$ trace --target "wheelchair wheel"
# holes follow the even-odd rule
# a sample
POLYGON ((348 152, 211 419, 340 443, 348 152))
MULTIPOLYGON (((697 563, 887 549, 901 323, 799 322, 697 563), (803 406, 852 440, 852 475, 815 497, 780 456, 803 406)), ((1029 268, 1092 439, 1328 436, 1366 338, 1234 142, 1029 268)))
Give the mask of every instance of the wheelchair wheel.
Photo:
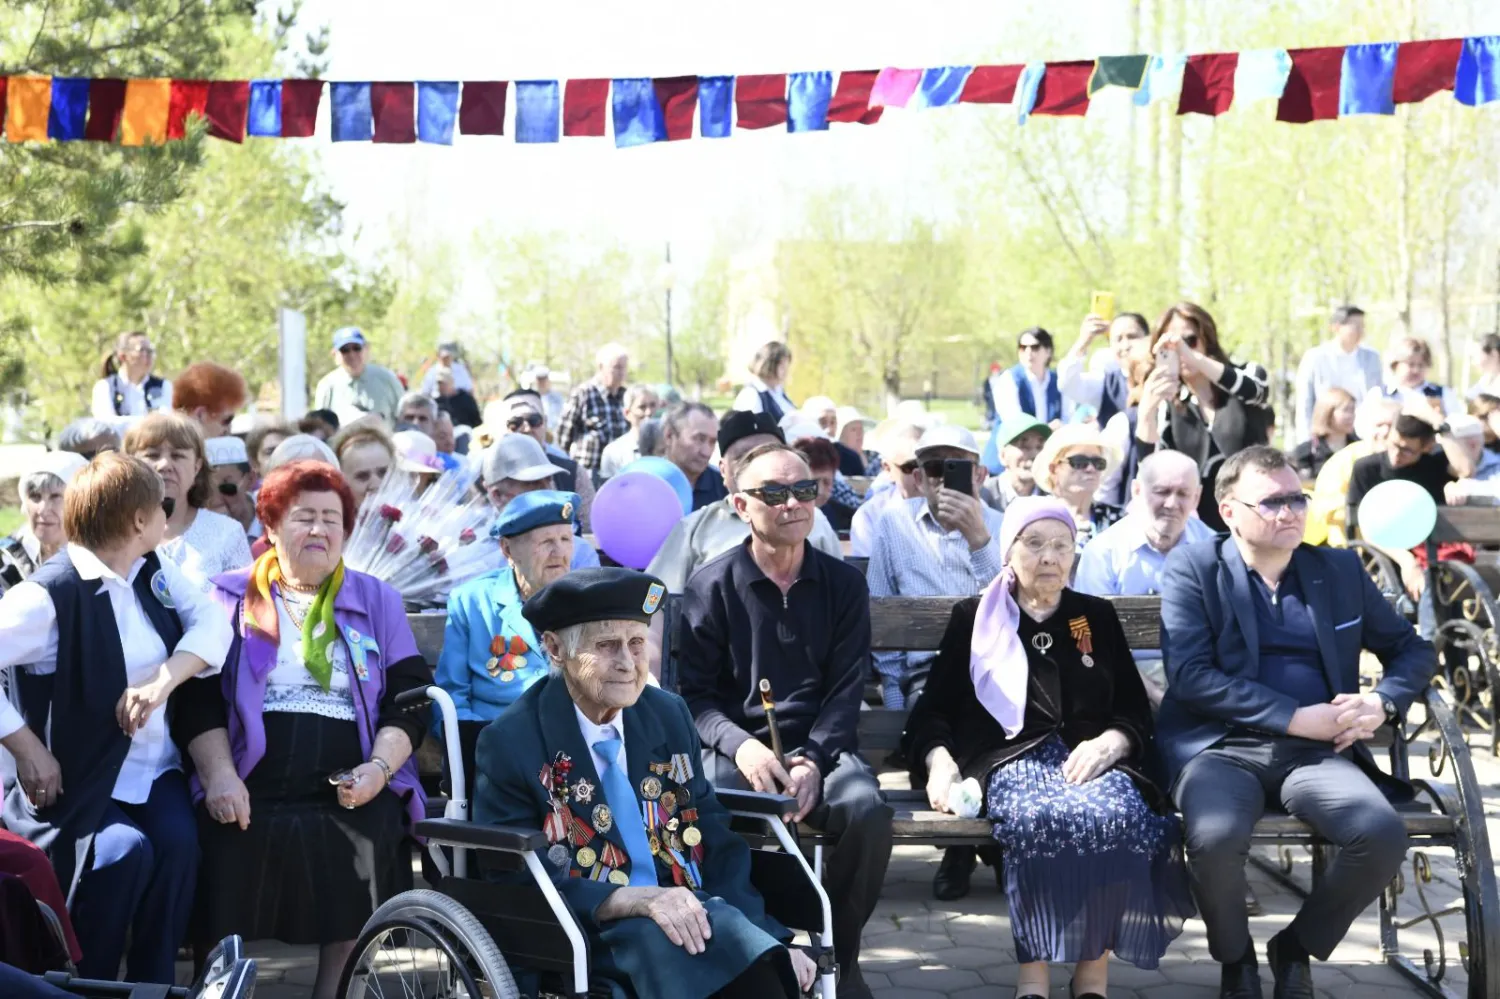
POLYGON ((377 999, 416 996, 433 999, 517 999, 519 993, 507 964, 488 932, 469 910, 446 894, 420 888, 397 895, 378 908, 368 920, 341 978, 339 994, 346 999, 377 999))

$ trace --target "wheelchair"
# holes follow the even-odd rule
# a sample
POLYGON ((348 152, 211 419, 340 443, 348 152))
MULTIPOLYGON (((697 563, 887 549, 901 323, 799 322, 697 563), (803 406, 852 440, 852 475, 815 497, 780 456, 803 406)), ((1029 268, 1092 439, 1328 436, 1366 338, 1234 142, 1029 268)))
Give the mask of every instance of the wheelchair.
POLYGON ((66 971, 53 971, 37 977, 39 981, 80 999, 253 999, 257 977, 256 960, 244 956, 244 946, 240 936, 229 936, 220 941, 208 955, 203 968, 190 986, 139 985, 122 982, 83 979, 75 977, 66 971))
MULTIPOLYGON (((513 999, 521 994, 578 998, 610 995, 610 982, 591 979, 588 941, 556 889, 542 858, 549 844, 541 830, 470 823, 455 706, 447 693, 434 685, 399 694, 397 705, 409 709, 431 702, 440 712, 451 783, 442 818, 418 822, 414 833, 425 838, 432 863, 440 875, 434 887, 403 892, 381 905, 366 922, 341 977, 339 994, 347 999, 381 999, 386 996, 421 996, 433 999, 513 999), (530 872, 529 884, 497 884, 469 875, 470 851, 484 852, 488 868, 530 872)), ((795 809, 794 798, 753 792, 715 791, 752 847, 751 877, 770 914, 788 927, 808 932, 818 970, 814 991, 823 999, 834 999, 836 980, 829 899, 783 816, 795 809)))

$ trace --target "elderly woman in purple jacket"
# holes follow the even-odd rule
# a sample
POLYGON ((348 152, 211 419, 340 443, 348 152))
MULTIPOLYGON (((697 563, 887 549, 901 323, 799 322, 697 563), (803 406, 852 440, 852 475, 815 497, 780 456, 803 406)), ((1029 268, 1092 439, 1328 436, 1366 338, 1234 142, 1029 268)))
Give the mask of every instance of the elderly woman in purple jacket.
POLYGON ((406 840, 410 825, 424 816, 425 806, 413 757, 426 719, 395 709, 395 696, 430 682, 430 671, 418 652, 397 592, 376 578, 344 568, 341 552, 357 511, 352 493, 338 470, 318 462, 294 462, 266 477, 256 508, 272 547, 250 567, 215 578, 215 596, 233 620, 236 639, 221 676, 185 687, 173 730, 193 756, 202 859, 194 927, 194 945, 205 945, 227 934, 321 946, 314 997, 332 999, 340 972, 365 921, 382 901, 411 886, 411 856, 406 840))

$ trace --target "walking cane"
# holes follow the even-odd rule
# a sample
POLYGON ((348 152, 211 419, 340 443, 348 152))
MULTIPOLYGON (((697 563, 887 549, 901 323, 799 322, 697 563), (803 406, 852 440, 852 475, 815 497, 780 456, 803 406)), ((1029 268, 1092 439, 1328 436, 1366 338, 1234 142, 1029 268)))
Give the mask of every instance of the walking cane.
POLYGON ((769 729, 772 749, 777 762, 785 769, 785 759, 776 717, 775 705, 769 680, 762 678, 759 682, 759 692, 763 709, 766 715, 769 729))

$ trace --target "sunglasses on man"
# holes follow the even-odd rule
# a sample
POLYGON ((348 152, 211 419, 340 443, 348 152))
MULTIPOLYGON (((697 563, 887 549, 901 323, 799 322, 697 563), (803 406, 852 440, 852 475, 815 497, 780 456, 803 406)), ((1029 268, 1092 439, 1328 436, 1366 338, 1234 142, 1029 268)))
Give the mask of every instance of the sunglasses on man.
POLYGON ((1295 515, 1305 512, 1311 500, 1306 493, 1300 491, 1266 497, 1254 504, 1242 500, 1234 499, 1237 503, 1256 511, 1259 516, 1266 520, 1276 520, 1283 510, 1295 515))
POLYGON ((819 488, 817 481, 809 479, 789 484, 779 483, 767 483, 757 487, 747 488, 741 491, 770 507, 784 506, 793 498, 800 502, 807 503, 816 502, 819 488))
POLYGON ((1103 456, 1078 455, 1068 455, 1065 460, 1069 467, 1078 471, 1083 471, 1091 467, 1101 472, 1106 469, 1108 462, 1103 456))
POLYGON ((534 429, 542 425, 544 418, 541 414, 531 413, 526 415, 512 416, 507 421, 507 428, 513 432, 520 432, 528 428, 534 429))
POLYGON ((231 497, 238 495, 240 488, 237 483, 229 482, 222 482, 217 485, 217 490, 222 496, 231 497))
POLYGON ((364 348, 358 344, 348 344, 338 349, 340 353, 346 356, 362 352, 364 348))

